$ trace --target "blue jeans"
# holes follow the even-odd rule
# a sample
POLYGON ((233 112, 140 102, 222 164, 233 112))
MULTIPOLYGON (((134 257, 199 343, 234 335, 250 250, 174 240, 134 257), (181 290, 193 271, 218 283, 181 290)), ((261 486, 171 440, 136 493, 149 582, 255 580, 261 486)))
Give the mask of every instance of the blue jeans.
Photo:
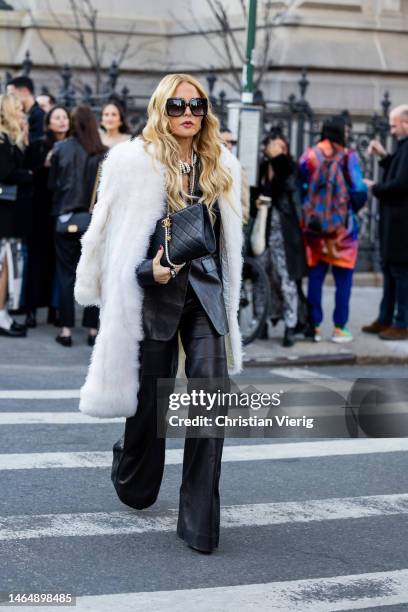
MULTIPOLYGON (((353 270, 333 265, 332 271, 336 286, 335 301, 335 307, 333 315, 334 326, 343 328, 347 323, 349 315, 349 304, 351 295, 353 270)), ((324 262, 320 262, 315 266, 309 268, 308 297, 309 302, 312 308, 312 316, 314 325, 318 326, 323 321, 322 298, 322 289, 325 277, 330 265, 324 262)))
POLYGON ((389 264, 383 264, 382 268, 384 281, 383 290, 383 295, 380 307, 380 311, 378 319, 382 324, 402 328, 408 328, 408 265, 400 264, 389 264))

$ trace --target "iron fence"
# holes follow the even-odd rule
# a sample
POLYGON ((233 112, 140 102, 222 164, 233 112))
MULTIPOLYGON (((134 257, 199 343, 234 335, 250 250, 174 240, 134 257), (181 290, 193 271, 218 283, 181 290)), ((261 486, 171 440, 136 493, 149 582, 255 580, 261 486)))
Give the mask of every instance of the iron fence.
MULTIPOLYGON (((306 69, 303 69, 298 84, 298 91, 290 95, 287 100, 266 100, 261 89, 254 93, 254 103, 263 106, 263 125, 264 137, 273 132, 279 131, 287 138, 293 156, 299 158, 307 146, 313 145, 319 138, 322 123, 326 116, 313 110, 306 96, 310 86, 306 69)), ((145 124, 147 104, 150 96, 146 95, 133 94, 125 84, 118 92, 119 66, 113 61, 107 73, 102 93, 96 94, 88 83, 82 86, 73 84, 73 72, 69 64, 64 64, 59 73, 61 84, 58 91, 50 91, 47 85, 40 86, 40 93, 47 94, 51 92, 58 102, 70 108, 79 103, 89 104, 97 115, 108 100, 117 100, 125 109, 132 132, 136 134, 140 132, 145 124)), ((379 167, 367 152, 370 139, 377 138, 388 148, 393 147, 389 136, 388 115, 391 104, 389 93, 385 91, 381 104, 381 110, 366 117, 352 117, 347 110, 340 111, 349 127, 349 145, 357 151, 365 178, 378 179, 379 167)), ((371 197, 368 204, 360 213, 360 250, 358 264, 360 270, 379 270, 378 237, 378 202, 371 197)), ((222 125, 228 126, 228 103, 235 100, 228 99, 225 91, 221 90, 215 96, 215 91, 218 80, 215 70, 211 68, 206 78, 211 103, 222 125)), ((21 67, 20 73, 29 76, 33 68, 33 62, 28 51, 21 67)), ((6 72, 5 77, 0 84, 0 92, 12 75, 6 72)))

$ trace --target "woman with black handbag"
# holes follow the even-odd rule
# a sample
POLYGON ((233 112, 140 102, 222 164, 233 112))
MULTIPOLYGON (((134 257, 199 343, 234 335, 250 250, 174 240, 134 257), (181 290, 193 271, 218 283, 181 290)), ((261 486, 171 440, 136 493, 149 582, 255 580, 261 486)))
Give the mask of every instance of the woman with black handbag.
MULTIPOLYGON (((82 241, 83 251, 77 270, 76 297, 80 304, 101 305, 100 328, 86 381, 81 391, 80 410, 96 417, 127 416, 124 437, 115 444, 112 479, 120 500, 138 510, 152 505, 157 498, 164 468, 165 439, 158 436, 157 428, 161 421, 157 384, 159 377, 172 381, 176 374, 180 343, 185 353, 185 374, 190 381, 203 378, 210 389, 220 381, 224 389, 229 385, 229 373, 239 372, 243 366, 238 314, 242 261, 242 241, 241 186, 239 162, 221 144, 218 122, 210 107, 208 97, 201 84, 190 75, 167 75, 160 83, 149 102, 147 124, 141 137, 113 147, 103 166, 99 195, 90 226, 82 241)), ((219 483, 223 437, 186 437, 177 533, 193 549, 209 554, 218 545, 220 517, 219 483)))
MULTIPOLYGON (((107 149, 101 142, 95 117, 90 107, 84 105, 74 108, 71 117, 71 136, 65 140, 54 145, 48 182, 49 189, 54 192, 51 213, 55 220, 55 237, 57 272, 60 289, 60 299, 59 314, 61 331, 55 340, 64 347, 72 347, 72 336, 71 331, 75 324, 74 292, 75 272, 81 253, 80 239, 90 222, 90 210, 98 174, 99 165, 107 149)), ((89 329, 88 336, 88 344, 93 347, 97 333, 99 313, 97 308, 85 308, 83 315, 83 326, 89 329)))
POLYGON ((32 215, 32 172, 25 167, 25 150, 28 143, 28 130, 21 102, 13 95, 8 94, 0 96, 0 335, 11 337, 22 337, 26 335, 26 327, 13 320, 9 314, 7 306, 14 310, 18 309, 21 296, 23 268, 22 239, 26 238, 30 230, 32 215))

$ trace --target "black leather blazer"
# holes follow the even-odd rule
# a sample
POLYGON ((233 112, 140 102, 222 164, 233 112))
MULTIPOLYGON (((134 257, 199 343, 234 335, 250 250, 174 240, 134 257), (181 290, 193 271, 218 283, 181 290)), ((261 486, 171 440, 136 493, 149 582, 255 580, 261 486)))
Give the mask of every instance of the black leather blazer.
POLYGON ((51 212, 53 216, 78 210, 88 211, 89 208, 99 162, 103 159, 105 152, 90 156, 75 137, 71 137, 54 145, 48 181, 48 187, 53 193, 53 202, 51 212))
POLYGON ((153 276, 153 259, 144 259, 136 270, 137 280, 144 289, 143 316, 143 325, 145 337, 150 339, 166 341, 173 337, 177 330, 183 309, 188 282, 192 286, 202 306, 219 335, 225 335, 229 330, 223 295, 222 275, 220 261, 219 241, 221 222, 218 204, 214 207, 218 217, 214 227, 216 236, 217 248, 215 254, 193 260, 185 265, 176 276, 166 284, 157 283, 153 276))

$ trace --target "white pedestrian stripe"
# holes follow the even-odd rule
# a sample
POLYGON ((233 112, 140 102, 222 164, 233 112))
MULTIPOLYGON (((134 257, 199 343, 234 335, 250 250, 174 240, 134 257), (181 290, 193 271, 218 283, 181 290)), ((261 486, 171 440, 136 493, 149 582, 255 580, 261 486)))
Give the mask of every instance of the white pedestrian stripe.
MULTIPOLYGON (((224 444, 223 457, 223 462, 278 460, 320 457, 343 456, 367 454, 403 452, 408 451, 408 438, 386 438, 384 439, 331 440, 305 442, 235 445, 224 444)), ((20 453, 10 454, 0 454, 0 471, 5 470, 63 468, 101 468, 110 467, 112 460, 112 452, 98 451, 77 452, 20 453)), ((167 449, 166 454, 166 465, 172 465, 181 464, 183 459, 183 449, 167 449)))
MULTIPOLYGON (((236 610, 255 610, 259 612, 332 612, 404 604, 408 602, 408 569, 392 571, 278 582, 166 591, 112 594, 93 596, 83 596, 76 599, 75 612, 127 612, 131 610, 149 610, 149 612, 183 612, 188 609, 197 612, 206 612, 210 610, 226 612, 236 612, 236 610)), ((61 607, 47 606, 48 612, 60 612, 61 607)), ((23 606, 25 610, 36 612, 39 608, 23 606)))
MULTIPOLYGON (((280 367, 269 370, 269 373, 279 378, 289 379, 287 383, 282 383, 284 388, 301 389, 305 392, 309 389, 313 394, 313 387, 319 387, 336 392, 346 398, 353 384, 353 380, 349 380, 344 378, 339 378, 306 368, 294 367, 280 367), (300 386, 304 383, 309 386, 304 387, 300 386)), ((275 384, 277 382, 272 380, 275 384)))
POLYGON ((335 379, 336 377, 319 372, 311 370, 307 368, 293 367, 280 367, 269 370, 269 372, 279 377, 279 376, 287 378, 298 379, 302 380, 311 379, 335 379))
POLYGON ((80 396, 80 389, 46 390, 0 390, 0 399, 28 399, 26 400, 35 399, 78 399, 80 396))
MULTIPOLYGON (((408 494, 385 495, 309 500, 294 502, 266 503, 226 506, 221 508, 221 524, 223 528, 266 526, 319 521, 353 519, 408 514, 408 494)), ((16 540, 49 537, 89 536, 131 534, 168 531, 176 528, 178 509, 169 509, 165 515, 160 515, 148 510, 86 513, 30 515, 9 516, 0 518, 0 540, 16 540)))
POLYGON ((125 423, 125 417, 107 418, 96 418, 82 413, 78 411, 62 412, 43 412, 39 411, 33 412, 17 412, 0 412, 0 425, 15 425, 38 424, 52 424, 56 425, 75 424, 99 424, 119 422, 125 423))

